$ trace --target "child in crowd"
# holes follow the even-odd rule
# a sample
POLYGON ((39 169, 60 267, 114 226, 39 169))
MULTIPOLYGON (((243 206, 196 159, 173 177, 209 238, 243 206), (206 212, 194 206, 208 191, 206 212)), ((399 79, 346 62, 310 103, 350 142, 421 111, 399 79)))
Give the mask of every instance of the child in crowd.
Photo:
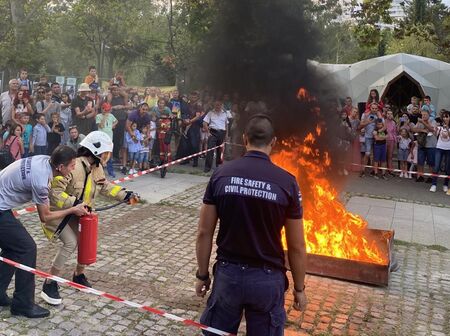
POLYGON ((148 161, 150 149, 149 148, 149 127, 148 125, 144 125, 140 131, 142 136, 142 144, 141 149, 139 153, 139 157, 138 162, 140 166, 141 167, 139 167, 141 171, 148 169, 148 161))
POLYGON ((61 97, 62 103, 61 101, 60 121, 64 127, 64 131, 62 139, 62 143, 66 143, 69 139, 69 131, 68 129, 71 124, 72 126, 72 117, 71 100, 68 94, 67 93, 63 93, 62 92, 61 97))
POLYGON ((394 149, 396 148, 398 135, 397 130, 397 123, 395 122, 392 110, 388 109, 386 112, 386 116, 385 125, 387 133, 386 144, 387 142, 387 163, 388 173, 394 177, 393 168, 393 159, 394 149))
MULTIPOLYGON (((382 119, 376 119, 376 127, 373 132, 374 140, 374 152, 373 156, 374 166, 374 178, 378 179, 378 167, 383 167, 386 162, 386 155, 387 147, 386 143, 387 133, 382 119)), ((381 177, 386 180, 386 170, 381 170, 381 177)))
POLYGON ((412 141, 406 128, 401 128, 400 130, 400 134, 398 137, 398 160, 400 163, 400 170, 401 168, 400 178, 410 178, 407 172, 407 161, 410 150, 412 146, 412 141))
MULTIPOLYGON (((118 123, 118 121, 115 116, 111 113, 112 107, 110 103, 106 102, 101 105, 101 114, 97 114, 96 119, 96 123, 99 131, 106 133, 113 140, 113 130, 118 123)), ((111 158, 107 163, 107 171, 109 176, 115 178, 115 174, 113 168, 113 159, 111 158)))
POLYGON ((133 174, 138 172, 134 169, 137 160, 142 146, 141 141, 142 143, 142 136, 138 129, 137 128, 137 124, 136 122, 132 122, 130 127, 133 135, 131 136, 127 131, 126 134, 126 139, 128 150, 128 158, 130 163, 130 167, 129 174, 133 174))
POLYGON ((36 116, 36 124, 33 129, 32 138, 30 145, 30 153, 34 153, 34 155, 47 155, 47 133, 50 133, 52 131, 46 122, 45 115, 39 112, 36 116))
POLYGON ((65 129, 63 125, 60 121, 60 117, 58 112, 53 112, 51 115, 51 120, 48 125, 50 127, 51 131, 52 132, 48 133, 47 142, 48 146, 47 151, 48 149, 48 155, 51 155, 56 147, 60 145, 62 140, 62 137, 64 133, 65 129))
POLYGON ((27 114, 22 114, 19 119, 21 125, 23 130, 22 135, 22 139, 24 147, 24 152, 22 156, 24 158, 28 157, 29 155, 30 145, 33 129, 32 125, 30 123, 30 116, 27 114))
POLYGON ((149 146, 149 155, 150 161, 154 162, 153 161, 152 157, 154 144, 155 141, 157 128, 156 123, 156 116, 157 115, 153 114, 151 116, 150 126, 149 124, 149 133, 148 137, 149 141, 148 148, 149 146))
POLYGON ((15 161, 21 159, 24 152, 24 148, 22 138, 22 132, 23 130, 21 125, 13 123, 10 128, 9 130, 9 134, 4 142, 4 147, 9 147, 9 150, 12 156, 12 157, 15 161))
POLYGON ((412 179, 412 175, 416 170, 417 165, 418 149, 418 144, 416 139, 415 138, 413 142, 412 140, 411 146, 407 160, 408 163, 410 163, 410 165, 408 177, 410 179, 412 179))

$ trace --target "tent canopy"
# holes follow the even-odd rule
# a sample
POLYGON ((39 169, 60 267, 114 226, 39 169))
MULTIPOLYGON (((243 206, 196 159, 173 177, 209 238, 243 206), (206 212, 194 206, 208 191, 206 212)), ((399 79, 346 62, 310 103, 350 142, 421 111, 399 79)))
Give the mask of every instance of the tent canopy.
POLYGON ((377 89, 381 97, 387 97, 396 105, 400 107, 409 103, 410 96, 417 95, 429 95, 438 111, 443 108, 450 109, 450 64, 442 61, 414 55, 399 53, 366 60, 351 64, 323 64, 315 62, 309 63, 325 77, 331 76, 337 83, 343 87, 345 94, 351 97, 355 103, 366 102, 371 89, 377 89))

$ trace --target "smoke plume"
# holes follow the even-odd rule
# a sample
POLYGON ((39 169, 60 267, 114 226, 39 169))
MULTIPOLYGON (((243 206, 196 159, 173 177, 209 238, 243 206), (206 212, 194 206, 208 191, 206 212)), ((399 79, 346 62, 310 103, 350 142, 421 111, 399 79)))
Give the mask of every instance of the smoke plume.
MULTIPOLYGON (((326 81, 308 66, 308 59, 312 59, 319 53, 317 39, 318 33, 313 29, 314 25, 305 17, 304 6, 305 0, 232 0, 222 1, 218 0, 215 4, 217 8, 215 22, 205 43, 204 53, 201 61, 204 71, 202 78, 204 83, 216 94, 229 93, 238 93, 241 102, 263 102, 275 122, 277 137, 283 139, 293 136, 303 136, 315 128, 323 117, 326 131, 323 137, 323 145, 329 150, 337 131, 338 117, 336 112, 337 92, 335 85, 326 81), (300 87, 305 88, 316 101, 298 100, 297 94, 300 87), (321 110, 320 119, 314 111, 318 106, 321 110)), ((241 109, 241 123, 245 123, 252 108, 241 109)))

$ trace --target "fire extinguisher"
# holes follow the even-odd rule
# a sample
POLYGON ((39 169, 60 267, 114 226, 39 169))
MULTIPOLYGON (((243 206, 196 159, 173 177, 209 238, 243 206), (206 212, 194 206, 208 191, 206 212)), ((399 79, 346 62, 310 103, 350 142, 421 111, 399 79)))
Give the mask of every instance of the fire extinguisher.
POLYGON ((88 265, 92 264, 96 262, 97 248, 98 222, 98 216, 94 213, 90 213, 90 214, 80 217, 78 227, 79 231, 78 252, 78 263, 84 265, 88 265))

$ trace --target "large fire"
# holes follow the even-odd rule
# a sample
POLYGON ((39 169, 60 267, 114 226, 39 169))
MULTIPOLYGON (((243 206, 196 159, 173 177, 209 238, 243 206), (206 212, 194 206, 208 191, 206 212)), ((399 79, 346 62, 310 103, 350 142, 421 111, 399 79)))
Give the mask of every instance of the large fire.
MULTIPOLYGON (((307 253, 386 265, 388 264, 388 256, 381 252, 375 239, 370 237, 367 228, 367 222, 360 217, 347 211, 344 206, 337 198, 337 191, 326 177, 326 173, 330 168, 331 160, 327 152, 321 152, 316 145, 316 140, 321 134, 321 127, 317 126, 315 130, 307 135, 304 139, 293 139, 283 142, 283 147, 288 148, 272 155, 272 161, 296 176, 302 193, 303 217, 307 253)), ((286 243, 283 232, 283 244, 286 249, 286 243)), ((303 92, 300 96, 307 97, 303 92)))

